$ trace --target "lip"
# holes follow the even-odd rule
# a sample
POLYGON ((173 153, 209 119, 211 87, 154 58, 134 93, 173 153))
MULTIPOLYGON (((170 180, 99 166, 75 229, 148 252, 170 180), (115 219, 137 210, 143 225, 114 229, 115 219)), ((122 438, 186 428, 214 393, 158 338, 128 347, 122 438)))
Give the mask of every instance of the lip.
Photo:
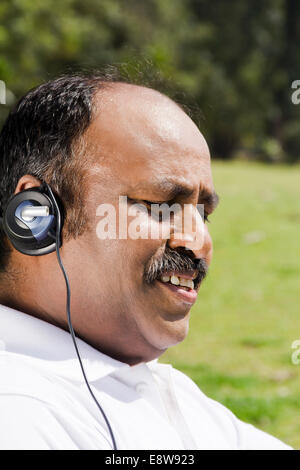
POLYGON ((181 286, 178 286, 167 283, 163 283, 162 281, 157 280, 158 283, 162 286, 167 289, 175 296, 182 301, 191 305, 192 305, 196 302, 197 298, 197 292, 195 289, 191 289, 187 290, 181 288, 181 286))

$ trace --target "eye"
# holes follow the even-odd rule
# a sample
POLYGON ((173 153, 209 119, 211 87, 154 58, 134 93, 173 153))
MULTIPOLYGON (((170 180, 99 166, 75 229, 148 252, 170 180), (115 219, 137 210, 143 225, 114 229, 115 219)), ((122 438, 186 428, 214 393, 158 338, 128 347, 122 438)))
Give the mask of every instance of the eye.
POLYGON ((145 200, 136 199, 132 199, 128 197, 129 202, 132 204, 138 204, 147 206, 148 209, 151 209, 151 205, 154 204, 162 204, 162 202, 157 202, 145 200))
POLYGON ((168 202, 164 201, 154 201, 142 200, 141 202, 147 206, 149 213, 156 221, 160 222, 160 223, 164 221, 164 218, 162 213, 160 210, 156 210, 154 209, 158 206, 157 205, 165 204, 168 204, 168 202), (153 205, 155 205, 157 206, 153 206, 153 205))
MULTIPOLYGON (((130 203, 139 204, 144 206, 147 208, 148 212, 153 218, 155 220, 159 222, 163 222, 169 220, 169 214, 161 210, 159 206, 166 204, 169 206, 172 204, 172 201, 158 201, 140 200, 142 199, 137 200, 129 198, 130 202, 130 203)), ((173 213, 171 213, 170 217, 173 218, 173 213)))
POLYGON ((155 204, 155 202, 146 200, 141 200, 140 202, 145 204, 146 205, 151 206, 151 204, 155 204))
POLYGON ((154 204, 161 204, 161 202, 155 202, 146 200, 136 199, 135 199, 128 197, 127 198, 130 204, 135 204, 146 207, 146 208, 150 214, 151 210, 151 205, 154 204))
POLYGON ((145 200, 131 198, 127 196, 128 201, 133 204, 139 204, 144 203, 146 205, 157 204, 161 204, 161 202, 156 202, 145 200))
POLYGON ((141 202, 147 205, 151 206, 153 204, 159 204, 159 205, 163 204, 167 204, 170 202, 164 201, 154 201, 142 200, 141 202))
MULTIPOLYGON (((150 209, 153 204, 159 205, 164 204, 172 205, 173 201, 156 201, 142 200, 138 200, 140 201, 136 201, 136 202, 144 204, 150 209)), ((211 223, 211 222, 208 218, 208 213, 204 211, 203 217, 204 223, 211 223)), ((159 215, 159 220, 163 222, 163 218, 160 212, 159 215)), ((154 211, 153 213, 155 213, 154 211)))

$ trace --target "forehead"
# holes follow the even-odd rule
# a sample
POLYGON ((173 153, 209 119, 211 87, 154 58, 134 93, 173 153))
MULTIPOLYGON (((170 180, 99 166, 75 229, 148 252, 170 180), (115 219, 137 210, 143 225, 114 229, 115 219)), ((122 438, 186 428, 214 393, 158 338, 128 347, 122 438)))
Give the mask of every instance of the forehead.
POLYGON ((131 85, 119 84, 118 86, 106 89, 97 96, 95 117, 87 132, 86 138, 93 151, 93 165, 105 167, 106 173, 117 180, 118 184, 129 187, 138 183, 157 183, 161 180, 171 179, 176 182, 191 186, 202 184, 208 188, 212 185, 211 176, 209 151, 205 140, 192 120, 185 114, 183 110, 167 97, 151 89, 131 85))

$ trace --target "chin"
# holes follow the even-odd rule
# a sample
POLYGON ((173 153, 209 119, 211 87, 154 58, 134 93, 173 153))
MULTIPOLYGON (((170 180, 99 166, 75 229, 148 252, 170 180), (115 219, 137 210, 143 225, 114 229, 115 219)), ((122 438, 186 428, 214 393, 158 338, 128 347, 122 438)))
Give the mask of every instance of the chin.
POLYGON ((183 341, 186 337, 188 333, 189 329, 189 323, 186 319, 182 319, 176 322, 173 317, 173 321, 166 324, 157 331, 153 336, 151 342, 157 349, 161 350, 165 350, 183 341))

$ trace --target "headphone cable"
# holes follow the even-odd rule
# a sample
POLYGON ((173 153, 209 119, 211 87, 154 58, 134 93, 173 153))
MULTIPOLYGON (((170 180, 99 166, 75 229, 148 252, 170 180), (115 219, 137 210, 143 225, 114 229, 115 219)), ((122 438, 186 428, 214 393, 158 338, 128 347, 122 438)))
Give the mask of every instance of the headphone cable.
POLYGON ((51 188, 47 184, 47 188, 50 194, 57 214, 56 233, 55 238, 50 231, 49 235, 56 241, 56 251, 57 259, 65 280, 67 292, 66 309, 69 329, 73 342, 80 365, 83 376, 87 387, 93 399, 101 413, 105 421, 110 434, 113 445, 113 450, 117 450, 115 438, 111 427, 108 419, 104 411, 101 406, 98 402, 88 382, 83 365, 79 351, 76 341, 75 334, 72 324, 71 318, 70 307, 71 292, 70 287, 69 280, 64 267, 60 254, 60 250, 61 240, 60 236, 61 230, 61 217, 59 208, 51 188))

